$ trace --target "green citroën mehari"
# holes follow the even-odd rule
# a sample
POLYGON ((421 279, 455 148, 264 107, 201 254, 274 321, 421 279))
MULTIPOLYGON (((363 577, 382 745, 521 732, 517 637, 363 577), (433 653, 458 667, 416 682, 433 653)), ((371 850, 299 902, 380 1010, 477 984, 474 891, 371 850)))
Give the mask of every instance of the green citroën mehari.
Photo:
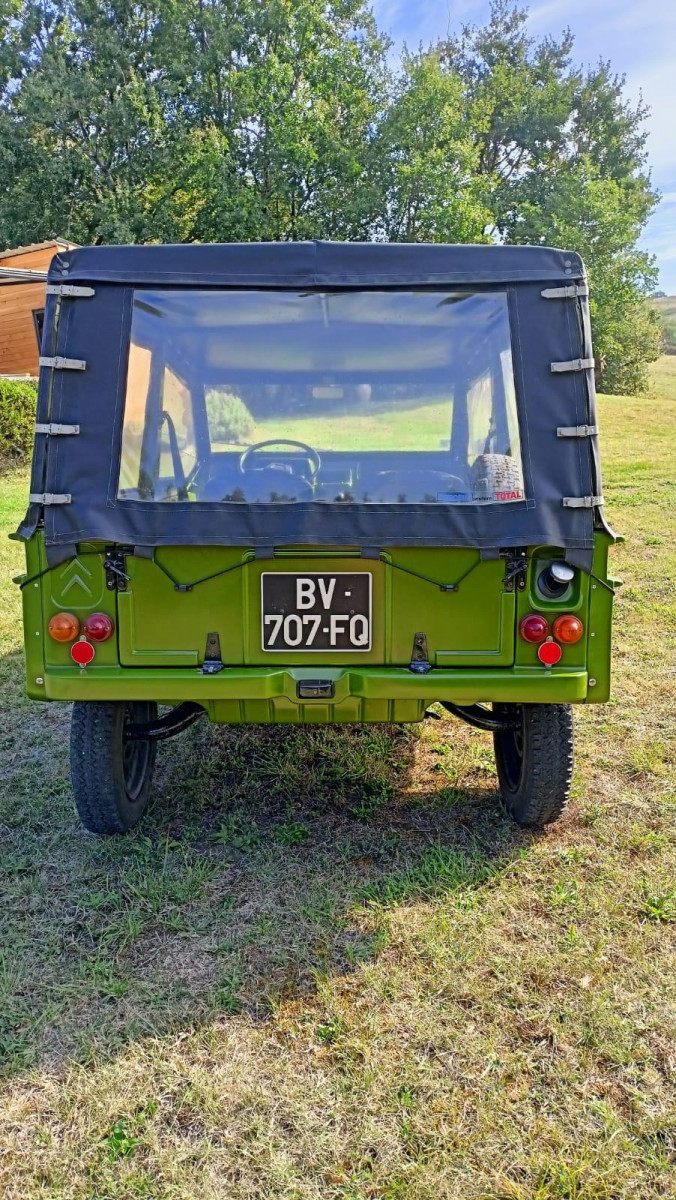
POLYGON ((433 702, 494 736, 500 793, 516 822, 536 826, 555 821, 567 804, 572 766, 572 704, 605 701, 609 693, 612 588, 606 572, 611 532, 603 521, 586 273, 577 254, 539 247, 313 243, 83 248, 57 254, 49 271, 30 502, 19 536, 26 540, 27 568, 23 588, 28 694, 35 699, 73 701, 71 763, 75 803, 86 827, 99 833, 123 832, 139 821, 148 801, 157 743, 202 715, 221 723, 415 722, 433 702))

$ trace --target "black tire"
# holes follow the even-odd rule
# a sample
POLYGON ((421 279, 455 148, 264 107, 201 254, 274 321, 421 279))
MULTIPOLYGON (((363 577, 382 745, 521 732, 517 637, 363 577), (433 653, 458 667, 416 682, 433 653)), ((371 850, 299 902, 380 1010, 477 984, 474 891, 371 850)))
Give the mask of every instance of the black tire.
POLYGON ((523 478, 520 466, 517 460, 510 456, 498 454, 482 454, 477 457, 471 468, 471 479, 473 494, 492 499, 494 492, 518 491, 523 492, 523 478))
POLYGON ((544 704, 494 705, 496 712, 517 718, 518 727, 515 731, 495 732, 494 741, 497 770, 503 804, 515 821, 522 826, 541 827, 558 820, 565 810, 569 799, 573 765, 574 740, 572 707, 568 705, 544 704))
POLYGON ((148 722, 157 719, 157 704, 149 701, 117 702, 76 701, 72 709, 70 755, 72 788, 78 814, 84 826, 93 833, 102 834, 123 833, 137 824, 147 807, 155 762, 157 746, 153 741, 124 741, 125 724, 148 722))

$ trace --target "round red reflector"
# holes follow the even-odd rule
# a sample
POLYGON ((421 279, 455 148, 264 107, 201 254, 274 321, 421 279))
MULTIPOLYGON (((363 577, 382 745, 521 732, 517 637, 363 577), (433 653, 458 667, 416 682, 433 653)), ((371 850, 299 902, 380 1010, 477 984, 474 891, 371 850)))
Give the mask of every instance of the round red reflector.
POLYGON ((519 632, 521 637, 528 642, 533 643, 538 643, 543 642, 549 632, 547 619, 544 616, 536 614, 528 614, 521 619, 519 626, 519 632))
POLYGON ((83 630, 87 637, 94 642, 102 642, 110 638, 114 631, 114 625, 112 620, 106 613, 98 612, 87 617, 84 623, 83 630))
POLYGON ((563 614, 556 617, 553 623, 553 634, 556 639, 562 643, 571 644, 578 642, 584 634, 584 627, 582 621, 574 615, 570 614, 563 614))
POLYGON ((95 655, 95 650, 94 646, 83 638, 81 638, 73 644, 71 651, 71 655, 75 663, 81 666, 85 666, 92 662, 95 655))
POLYGON ((65 643, 72 642, 80 634, 80 625, 78 617, 71 613, 67 612, 61 612, 53 614, 48 623, 48 632, 54 641, 65 643))
POLYGON ((562 648, 555 642, 550 640, 543 643, 538 647, 538 657, 543 664, 547 666, 552 666, 559 662, 562 656, 562 648))

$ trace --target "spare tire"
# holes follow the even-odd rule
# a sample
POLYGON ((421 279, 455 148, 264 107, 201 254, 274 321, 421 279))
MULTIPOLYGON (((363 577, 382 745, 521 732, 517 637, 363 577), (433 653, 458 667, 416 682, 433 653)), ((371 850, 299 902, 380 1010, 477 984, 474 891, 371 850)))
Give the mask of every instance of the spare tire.
POLYGON ((471 469, 471 483, 473 496, 477 499, 493 500, 496 493, 518 493, 518 495, 507 496, 503 498, 518 499, 523 498, 523 478, 519 462, 509 455, 495 454, 482 454, 477 457, 471 469))

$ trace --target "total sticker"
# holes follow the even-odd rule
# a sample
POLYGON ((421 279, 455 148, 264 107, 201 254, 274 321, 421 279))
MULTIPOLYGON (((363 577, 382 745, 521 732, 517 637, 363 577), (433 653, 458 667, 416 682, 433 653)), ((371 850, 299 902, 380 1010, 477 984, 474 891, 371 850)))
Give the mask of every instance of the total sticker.
POLYGON ((493 497, 495 501, 518 500, 523 499, 523 491, 519 489, 514 489, 507 491, 500 491, 494 492, 493 497))

